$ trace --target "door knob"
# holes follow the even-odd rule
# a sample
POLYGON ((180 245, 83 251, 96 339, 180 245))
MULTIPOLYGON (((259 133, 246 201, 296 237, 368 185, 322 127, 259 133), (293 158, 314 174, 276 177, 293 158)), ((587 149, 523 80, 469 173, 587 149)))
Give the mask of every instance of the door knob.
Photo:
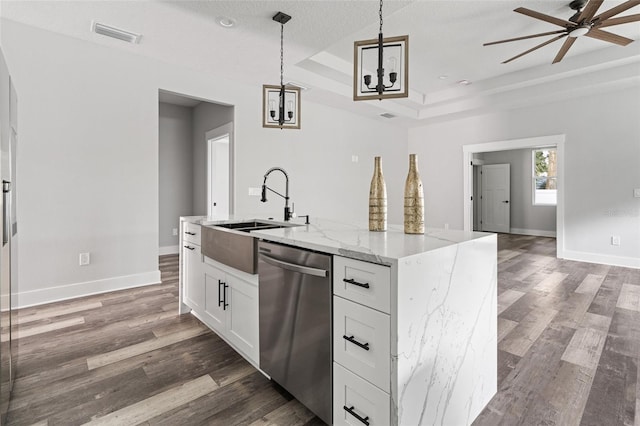
POLYGON ((501 202, 506 203, 507 203, 508 205, 509 201, 510 200, 505 200, 501 202))

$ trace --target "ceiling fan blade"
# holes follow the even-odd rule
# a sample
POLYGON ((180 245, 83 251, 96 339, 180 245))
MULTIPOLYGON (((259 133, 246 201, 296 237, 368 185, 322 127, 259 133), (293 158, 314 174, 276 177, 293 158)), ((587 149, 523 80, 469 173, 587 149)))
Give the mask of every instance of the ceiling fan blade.
POLYGON ((629 0, 609 10, 608 10, 593 18, 594 21, 599 21, 601 22, 620 13, 625 11, 635 6, 640 5, 640 0, 629 0))
POLYGON ((522 53, 503 62, 501 63, 505 64, 521 57, 538 49, 558 40, 562 38, 567 36, 567 34, 563 34, 561 35, 553 38, 530 49, 522 53))
POLYGON ((558 18, 528 9, 523 7, 519 7, 514 10, 515 12, 523 14, 527 16, 531 17, 566 28, 570 28, 576 26, 576 24, 572 22, 558 18))
POLYGON ((604 21, 597 25, 598 28, 606 27, 611 26, 628 23, 640 21, 640 14, 631 15, 615 18, 611 18, 604 21))
POLYGON ((618 45, 625 46, 634 41, 634 40, 608 32, 594 28, 589 31, 585 36, 616 44, 618 45))
POLYGON ((550 35, 558 34, 562 33, 566 33, 566 30, 556 30, 558 31, 554 31, 525 36, 514 38, 497 41, 494 42, 484 43, 483 46, 487 46, 492 45, 508 42, 516 41, 521 40, 533 38, 550 35))
POLYGON ((604 0, 590 0, 586 6, 582 11, 575 22, 579 23, 585 21, 590 22, 602 4, 604 0))
POLYGON ((563 44, 553 61, 552 64, 554 64, 561 61, 575 41, 577 39, 574 37, 568 37, 563 44))

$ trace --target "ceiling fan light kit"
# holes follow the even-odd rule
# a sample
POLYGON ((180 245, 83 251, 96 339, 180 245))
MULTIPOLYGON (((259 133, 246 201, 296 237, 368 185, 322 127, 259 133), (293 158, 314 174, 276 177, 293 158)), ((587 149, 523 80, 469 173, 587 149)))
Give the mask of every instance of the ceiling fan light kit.
POLYGON ((300 129, 300 87, 292 86, 285 86, 283 72, 283 36, 284 26, 292 17, 282 12, 278 12, 272 19, 281 24, 280 43, 280 85, 263 85, 263 92, 262 125, 266 128, 295 129, 300 129))
POLYGON ((354 69, 353 100, 357 101, 374 99, 399 98, 408 97, 408 35, 384 38, 382 29, 383 25, 382 8, 384 1, 380 0, 379 17, 380 21, 378 38, 354 42, 354 69))
POLYGON ((577 11, 568 21, 522 7, 515 9, 515 12, 562 27, 564 28, 559 30, 491 42, 482 45, 486 46, 552 35, 556 36, 501 63, 508 63, 549 44, 566 37, 564 42, 552 63, 560 62, 578 37, 584 36, 619 45, 626 46, 634 40, 602 30, 601 28, 640 21, 640 14, 613 18, 617 15, 640 4, 640 0, 629 0, 623 3, 597 15, 596 14, 604 0, 574 0, 569 4, 570 8, 577 11))

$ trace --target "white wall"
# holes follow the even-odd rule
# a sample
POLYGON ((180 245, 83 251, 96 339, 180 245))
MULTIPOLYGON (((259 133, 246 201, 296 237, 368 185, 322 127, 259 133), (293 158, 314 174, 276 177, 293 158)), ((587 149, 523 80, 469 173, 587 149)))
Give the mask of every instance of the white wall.
POLYGON ((463 227, 463 177, 462 145, 559 134, 565 134, 565 257, 576 259, 640 267, 640 199, 633 197, 633 188, 640 187, 640 121, 633 114, 640 110, 640 87, 634 86, 623 90, 552 103, 542 106, 525 108, 409 129, 409 152, 418 153, 423 160, 421 170, 424 181, 430 181, 425 187, 426 221, 429 226, 441 226, 447 222, 458 229, 463 227), (610 235, 621 235, 621 245, 617 247, 610 245, 610 235))
POLYGON ((483 153, 484 164, 488 165, 495 164, 510 164, 511 192, 510 204, 511 222, 512 233, 523 233, 535 235, 553 235, 556 230, 556 206, 533 205, 532 198, 532 149, 521 149, 483 153))
POLYGON ((192 108, 164 103, 159 103, 159 246, 162 252, 164 247, 177 248, 179 237, 173 235, 173 229, 179 229, 179 217, 193 215, 193 163, 192 108))
MULTIPOLYGON (((162 89, 231 105, 235 107, 236 205, 238 214, 271 211, 280 216, 283 204, 274 198, 263 206, 256 197, 247 196, 247 187, 261 185, 264 171, 277 164, 289 171, 291 178, 291 195, 300 213, 349 220, 367 221, 368 195, 374 155, 382 155, 389 192, 390 222, 400 223, 402 219, 402 193, 406 171, 406 130, 305 101, 303 96, 302 131, 263 129, 261 125, 261 87, 245 86, 108 47, 97 45, 5 20, 2 24, 3 49, 20 91, 21 146, 18 151, 18 177, 20 184, 18 212, 21 222, 21 241, 19 257, 20 285, 18 303, 23 306, 135 285, 158 282, 159 211, 158 142, 158 90, 162 89), (91 251, 93 262, 88 266, 78 267, 78 253, 91 251), (360 163, 351 163, 352 154, 359 155, 360 163)), ((279 185, 274 175, 273 186, 279 185)))

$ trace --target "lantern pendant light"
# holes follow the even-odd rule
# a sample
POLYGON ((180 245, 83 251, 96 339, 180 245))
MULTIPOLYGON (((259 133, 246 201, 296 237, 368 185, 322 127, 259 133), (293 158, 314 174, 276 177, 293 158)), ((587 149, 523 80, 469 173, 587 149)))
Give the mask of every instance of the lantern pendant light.
POLYGON ((353 99, 355 101, 374 99, 397 98, 408 97, 408 35, 387 38, 383 38, 383 18, 382 11, 383 1, 380 0, 379 17, 379 38, 354 42, 354 76, 353 99))
POLYGON ((280 45, 280 85, 263 85, 263 127, 268 128, 293 129, 300 129, 300 88, 292 86, 285 86, 283 74, 283 51, 283 40, 284 26, 292 17, 282 12, 278 12, 272 19, 281 24, 280 45))

